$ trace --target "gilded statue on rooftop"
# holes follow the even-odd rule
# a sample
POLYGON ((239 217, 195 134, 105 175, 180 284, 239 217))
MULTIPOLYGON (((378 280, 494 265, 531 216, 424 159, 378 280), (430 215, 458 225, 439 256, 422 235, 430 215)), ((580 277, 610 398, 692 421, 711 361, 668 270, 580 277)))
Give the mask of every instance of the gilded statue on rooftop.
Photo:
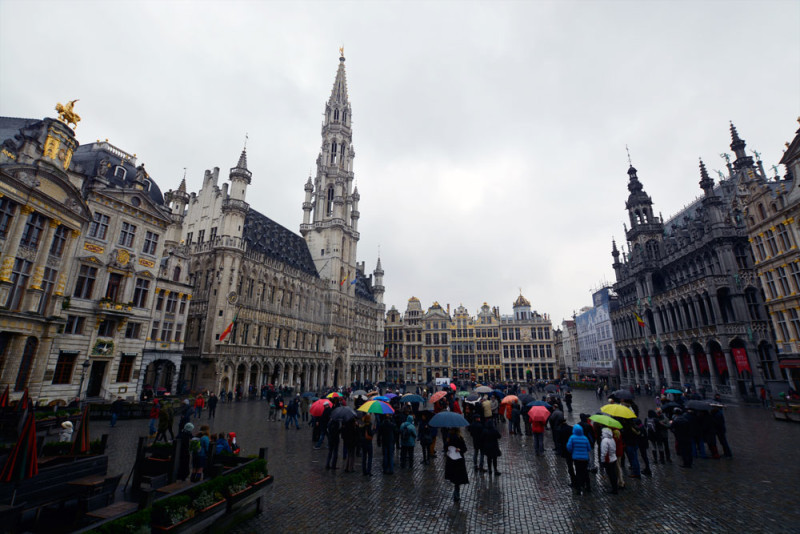
POLYGON ((66 105, 62 105, 61 103, 57 103, 55 109, 59 115, 59 120, 63 122, 69 126, 71 124, 77 127, 77 124, 81 119, 79 115, 73 111, 74 105, 78 100, 77 99, 67 103, 66 105))

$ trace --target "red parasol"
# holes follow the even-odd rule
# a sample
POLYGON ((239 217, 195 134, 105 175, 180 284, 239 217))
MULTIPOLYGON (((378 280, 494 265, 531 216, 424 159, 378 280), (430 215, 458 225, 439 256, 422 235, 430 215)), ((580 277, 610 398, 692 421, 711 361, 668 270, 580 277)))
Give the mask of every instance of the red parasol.
POLYGON ((451 382, 450 384, 450 388, 454 391, 458 390, 457 389, 457 388, 456 384, 451 382))
POLYGON ((532 406, 528 413, 529 420, 533 421, 546 422, 549 417, 550 417, 551 413, 546 407, 542 406, 532 406))
MULTIPOLYGON (((0 472, 0 482, 13 482, 18 485, 22 480, 30 478, 38 474, 35 417, 31 411, 27 411, 23 416, 25 419, 18 439, 9 455, 3 468, 0 472)), ((11 505, 13 506, 16 491, 16 487, 12 496, 11 505)))
POLYGON ((4 408, 8 407, 9 393, 9 388, 8 384, 3 393, 0 397, 0 408, 4 408))
POLYGON ((71 455, 86 454, 89 452, 90 437, 89 439, 89 405, 87 404, 83 410, 77 433, 73 442, 71 450, 71 455))

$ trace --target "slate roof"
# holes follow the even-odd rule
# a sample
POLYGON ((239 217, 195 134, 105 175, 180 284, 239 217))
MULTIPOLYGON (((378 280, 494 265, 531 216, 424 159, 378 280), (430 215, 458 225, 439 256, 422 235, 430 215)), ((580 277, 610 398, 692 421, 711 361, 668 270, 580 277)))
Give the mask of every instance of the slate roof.
POLYGON ((319 276, 307 245, 303 238, 255 210, 251 208, 246 215, 243 232, 243 237, 250 250, 254 250, 315 277, 319 276))
MULTIPOLYGON (((133 188, 137 174, 136 166, 129 161, 122 162, 120 156, 106 150, 96 143, 90 143, 85 145, 81 145, 77 148, 72 160, 83 168, 82 172, 90 177, 103 176, 110 186, 122 189, 128 189, 133 188), (115 176, 114 169, 117 165, 124 168, 126 172, 125 179, 115 176), (101 163, 104 161, 111 165, 102 176, 101 163)), ((150 184, 147 193, 151 200, 158 205, 164 205, 163 195, 159 187, 152 177, 147 177, 150 184)))
POLYGON ((20 134, 20 130, 42 121, 39 119, 32 119, 8 117, 0 117, 0 144, 5 144, 4 141, 11 140, 14 147, 19 147, 19 141, 14 139, 15 136, 20 134))

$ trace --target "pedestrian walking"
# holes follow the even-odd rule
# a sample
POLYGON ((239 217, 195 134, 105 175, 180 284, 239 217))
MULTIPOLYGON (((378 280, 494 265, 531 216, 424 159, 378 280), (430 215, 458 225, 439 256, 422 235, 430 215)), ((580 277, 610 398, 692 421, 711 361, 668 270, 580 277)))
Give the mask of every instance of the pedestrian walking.
POLYGON ((446 434, 445 441, 447 448, 445 467, 445 479, 453 483, 454 487, 453 498, 454 502, 460 502, 460 486, 464 484, 468 484, 469 480, 464 457, 467 448, 458 428, 450 428, 446 434))
POLYGON ((501 439, 501 435, 495 426, 493 421, 489 420, 486 424, 481 439, 482 452, 487 457, 487 462, 488 472, 490 476, 493 474, 497 476, 501 475, 497 467, 497 458, 502 455, 499 445, 499 439, 501 439))
POLYGON ((400 465, 401 468, 408 466, 408 468, 413 468, 414 462, 414 449, 416 442, 417 434, 417 430, 414 424, 414 418, 412 415, 408 415, 405 422, 400 426, 400 444, 401 448, 400 465))
MULTIPOLYGON (((329 422, 326 430, 328 434, 328 452, 325 469, 337 470, 337 463, 341 429, 339 420, 333 420, 329 422)), ((296 414, 295 416, 295 424, 296 422, 296 414)), ((286 427, 288 430, 288 423, 286 427)))
POLYGON ((600 447, 601 462, 611 485, 611 489, 610 493, 614 494, 618 494, 618 479, 616 445, 611 428, 603 427, 601 431, 602 440, 600 447))
POLYGON ((429 412, 423 412, 421 416, 418 432, 420 445, 422 450, 422 464, 427 466, 430 456, 430 450, 432 441, 431 432, 433 428, 429 426, 429 412))
POLYGON ((581 424, 575 424, 572 429, 572 434, 569 438, 566 445, 567 451, 571 458, 575 471, 574 490, 579 496, 584 491, 588 493, 591 491, 588 473, 588 465, 591 452, 591 445, 588 439, 584 434, 581 424))
POLYGON ((209 420, 214 418, 218 401, 218 397, 212 392, 209 398, 207 403, 208 411, 208 416, 209 420))
POLYGON ((732 458, 732 452, 726 437, 726 426, 723 411, 720 406, 713 406, 710 413, 713 427, 716 434, 716 437, 723 449, 723 456, 727 458, 732 458))
POLYGON ((202 410, 205 404, 204 398, 203 398, 202 394, 201 394, 196 397, 194 404, 195 412, 195 416, 196 418, 200 418, 202 410))
POLYGON ((484 455, 482 445, 482 439, 485 428, 482 417, 476 416, 468 428, 468 431, 472 439, 473 449, 473 466, 474 470, 482 472, 485 471, 484 466, 484 455))
POLYGON ((118 418, 122 411, 123 401, 121 396, 118 396, 116 400, 111 404, 111 417, 110 426, 115 427, 118 418))
POLYGON ((358 428, 355 419, 352 419, 344 424, 341 431, 342 444, 345 452, 345 463, 344 472, 354 472, 355 459, 359 438, 358 428))
POLYGON ((396 435, 397 430, 393 418, 389 415, 383 415, 378 428, 379 434, 379 444, 382 448, 382 469, 384 474, 389 475, 394 475, 394 451, 396 435))
POLYGON ((285 423, 285 429, 289 430, 288 429, 293 423, 298 431, 300 428, 298 421, 299 400, 296 396, 296 398, 292 399, 287 407, 287 415, 285 423))

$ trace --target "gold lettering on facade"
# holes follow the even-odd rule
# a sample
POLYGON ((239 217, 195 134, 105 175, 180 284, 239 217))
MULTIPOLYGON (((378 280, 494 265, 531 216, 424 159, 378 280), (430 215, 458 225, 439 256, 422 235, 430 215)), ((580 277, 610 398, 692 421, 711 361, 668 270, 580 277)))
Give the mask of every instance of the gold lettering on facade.
POLYGON ((91 252, 95 253, 100 254, 104 252, 104 247, 92 243, 86 242, 84 244, 84 249, 91 252))
POLYGON ((49 134, 46 139, 43 154, 44 156, 54 160, 57 159, 58 151, 60 147, 60 140, 49 134))

